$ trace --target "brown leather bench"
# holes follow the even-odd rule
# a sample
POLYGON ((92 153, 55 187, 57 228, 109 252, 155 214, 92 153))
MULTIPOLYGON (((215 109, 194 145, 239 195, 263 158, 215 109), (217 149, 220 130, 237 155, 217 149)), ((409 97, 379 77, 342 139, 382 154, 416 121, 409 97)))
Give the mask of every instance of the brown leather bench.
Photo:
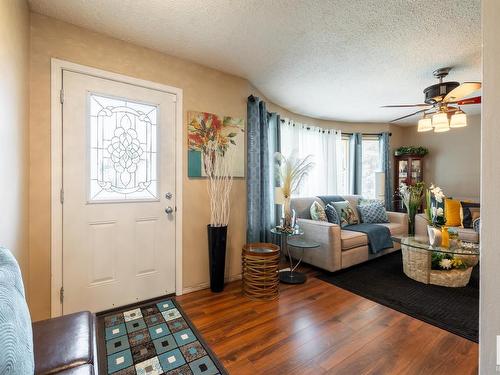
POLYGON ((96 327, 96 320, 95 315, 89 312, 79 312, 73 314, 37 322, 33 323, 33 341, 35 368, 35 374, 93 375, 98 373, 97 368, 96 327))

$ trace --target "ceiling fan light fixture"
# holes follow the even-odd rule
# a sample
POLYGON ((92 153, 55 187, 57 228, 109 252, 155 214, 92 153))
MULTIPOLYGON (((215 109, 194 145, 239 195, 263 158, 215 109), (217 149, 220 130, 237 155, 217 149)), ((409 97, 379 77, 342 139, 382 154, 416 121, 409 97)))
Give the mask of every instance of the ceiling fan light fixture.
POLYGON ((424 116, 423 118, 418 121, 418 127, 417 131, 420 132, 425 132, 429 131, 433 129, 432 122, 431 118, 424 116))
POLYGON ((443 132, 449 131, 450 130, 449 121, 447 113, 443 112, 438 112, 432 116, 432 124, 434 128, 434 132, 438 133, 443 132))
POLYGON ((451 117, 450 122, 450 127, 453 128, 457 128, 466 127, 467 125, 467 118, 466 114, 463 111, 459 110, 458 111, 454 113, 451 117))

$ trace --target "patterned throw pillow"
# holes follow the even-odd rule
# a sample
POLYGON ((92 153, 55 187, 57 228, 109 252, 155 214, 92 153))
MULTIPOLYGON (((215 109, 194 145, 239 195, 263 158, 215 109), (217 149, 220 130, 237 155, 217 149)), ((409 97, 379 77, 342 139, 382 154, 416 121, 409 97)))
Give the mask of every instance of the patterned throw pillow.
POLYGON ((335 208, 334 208, 332 204, 327 204, 325 207, 325 211, 328 221, 329 222, 335 224, 340 225, 340 219, 335 208))
POLYGON ((474 230, 476 233, 480 233, 480 218, 476 218, 473 222, 472 226, 474 230))
POLYGON ((358 220, 355 212, 348 201, 342 201, 338 202, 332 202, 330 203, 335 209, 340 219, 340 223, 341 227, 348 225, 358 224, 358 220))
POLYGON ((312 220, 321 221, 328 221, 327 216, 325 212, 325 210, 318 202, 314 201, 310 208, 310 213, 312 220))
POLYGON ((379 202, 377 203, 368 204, 362 205, 358 205, 358 212, 360 213, 361 221, 364 223, 387 223, 389 222, 387 214, 384 206, 379 202))

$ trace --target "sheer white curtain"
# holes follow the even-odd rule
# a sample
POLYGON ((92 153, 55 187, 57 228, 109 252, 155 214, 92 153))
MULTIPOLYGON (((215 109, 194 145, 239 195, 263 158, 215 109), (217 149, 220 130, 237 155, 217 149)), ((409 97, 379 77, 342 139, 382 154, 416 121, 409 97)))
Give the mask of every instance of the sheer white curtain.
POLYGON ((334 129, 326 129, 294 122, 285 118, 281 125, 281 153, 286 157, 291 157, 303 158, 310 154, 314 163, 314 167, 302 184, 300 190, 293 195, 298 196, 312 196, 332 194, 337 194, 341 183, 342 153, 341 132, 334 129))

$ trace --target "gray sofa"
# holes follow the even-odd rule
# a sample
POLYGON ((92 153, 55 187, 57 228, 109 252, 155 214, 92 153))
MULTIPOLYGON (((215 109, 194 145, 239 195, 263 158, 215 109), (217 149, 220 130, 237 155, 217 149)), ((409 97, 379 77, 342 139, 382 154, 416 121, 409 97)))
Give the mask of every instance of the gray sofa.
MULTIPOLYGON (((427 218, 425 214, 417 214, 415 218, 415 236, 424 241, 428 241, 428 232, 427 230, 428 222, 427 218)), ((473 228, 469 228, 456 227, 458 234, 459 238, 463 241, 475 243, 479 243, 479 234, 473 228)))
MULTIPOLYGON (((291 206, 296 212, 299 227, 304 231, 303 238, 320 243, 320 247, 315 249, 307 250, 304 253, 303 262, 313 265, 331 272, 346 268, 395 251, 400 248, 399 244, 394 243, 394 247, 375 254, 370 253, 368 247, 368 240, 366 234, 342 229, 338 225, 327 222, 311 220, 310 212, 310 208, 313 202, 317 201, 321 206, 325 206, 322 200, 317 197, 309 197, 305 198, 294 198, 291 202, 291 206)), ((408 225, 407 214, 403 213, 387 212, 390 222, 386 224, 380 224, 389 228, 392 235, 403 235, 408 233, 408 225)), ((344 198, 349 201, 355 209, 361 196, 353 195, 345 195, 344 198)), ((290 247, 290 252, 294 258, 300 258, 302 250, 290 247)))

